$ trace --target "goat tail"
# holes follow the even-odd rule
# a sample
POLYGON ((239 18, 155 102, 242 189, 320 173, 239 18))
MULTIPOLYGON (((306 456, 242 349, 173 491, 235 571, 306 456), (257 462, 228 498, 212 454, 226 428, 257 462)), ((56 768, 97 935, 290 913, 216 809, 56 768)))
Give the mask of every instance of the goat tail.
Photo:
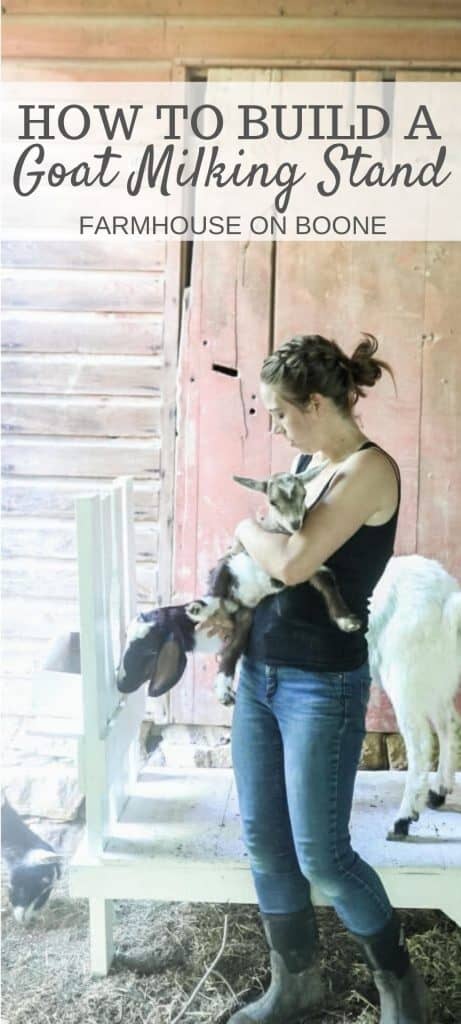
POLYGON ((446 599, 443 611, 443 615, 449 629, 453 634, 457 635, 461 645, 461 590, 460 590, 453 593, 446 599))

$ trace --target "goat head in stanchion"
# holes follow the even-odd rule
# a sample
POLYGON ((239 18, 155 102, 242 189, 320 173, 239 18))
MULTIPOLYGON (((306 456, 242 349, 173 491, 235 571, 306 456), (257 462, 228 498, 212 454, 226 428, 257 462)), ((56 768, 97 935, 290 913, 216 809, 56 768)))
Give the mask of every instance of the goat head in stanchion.
MULTIPOLYGON (((183 605, 163 607, 140 615, 130 623, 125 645, 117 675, 117 686, 122 693, 131 693, 147 682, 149 696, 156 697, 163 695, 179 682, 186 668, 188 654, 194 652, 220 654, 221 660, 225 658, 235 634, 235 628, 242 616, 242 610, 237 602, 208 596, 183 605), (216 624, 216 619, 221 626, 225 623, 230 636, 229 640, 223 640, 219 634, 210 636, 206 629, 208 620, 212 630, 216 624)), ((218 697, 224 704, 233 703, 233 696, 219 688, 219 676, 216 688, 218 697)))

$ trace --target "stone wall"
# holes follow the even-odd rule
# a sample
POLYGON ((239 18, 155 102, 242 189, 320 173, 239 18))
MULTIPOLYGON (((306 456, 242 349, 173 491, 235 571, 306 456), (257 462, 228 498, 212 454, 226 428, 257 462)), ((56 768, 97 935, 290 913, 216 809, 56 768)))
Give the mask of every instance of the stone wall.
MULTIPOLYGON (((20 814, 57 821, 73 821, 78 816, 83 799, 78 778, 78 737, 51 732, 52 720, 48 717, 17 713, 3 718, 2 769, 3 785, 11 802, 20 814)), ((141 759, 154 765, 186 769, 199 767, 208 768, 231 767, 230 727, 172 725, 160 726, 147 718, 143 724, 140 737, 141 759)), ((407 769, 404 743, 400 734, 367 733, 363 746, 360 769, 366 770, 407 769)), ((436 766, 437 743, 434 737, 433 770, 436 766)))
MULTIPOLYGON (((143 723, 142 746, 151 762, 160 766, 191 767, 231 767, 230 738, 230 727, 171 725, 160 727, 147 720, 143 723)), ((359 769, 368 770, 407 769, 405 746, 403 740, 399 733, 389 733, 371 732, 366 735, 363 745, 359 769)), ((434 735, 434 745, 432 767, 435 771, 438 751, 437 739, 434 735)))

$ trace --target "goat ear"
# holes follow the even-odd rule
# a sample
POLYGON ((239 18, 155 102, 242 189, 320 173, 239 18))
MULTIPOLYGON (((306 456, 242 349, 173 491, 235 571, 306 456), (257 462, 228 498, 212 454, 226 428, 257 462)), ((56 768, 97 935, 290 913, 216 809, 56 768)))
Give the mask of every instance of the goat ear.
POLYGON ((243 486, 257 491, 266 494, 268 486, 268 481, 266 480, 259 481, 252 478, 241 477, 234 475, 233 480, 243 486))
POLYGON ((187 658, 183 648, 173 634, 169 634, 160 648, 151 677, 148 689, 149 696, 154 697, 160 696, 176 685, 183 675, 186 666, 187 658))
POLYGON ((303 483, 307 483, 310 480, 315 478, 328 464, 328 460, 324 460, 324 461, 317 465, 313 467, 309 467, 305 470, 299 473, 295 474, 297 478, 301 480, 303 483))

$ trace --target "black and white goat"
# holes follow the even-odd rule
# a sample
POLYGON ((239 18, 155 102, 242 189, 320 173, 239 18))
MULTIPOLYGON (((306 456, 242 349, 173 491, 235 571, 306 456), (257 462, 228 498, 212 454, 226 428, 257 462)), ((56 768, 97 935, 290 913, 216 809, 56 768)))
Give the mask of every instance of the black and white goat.
MULTIPOLYGON (((244 649, 252 619, 252 611, 262 599, 283 589, 284 584, 270 576, 256 564, 243 548, 224 555, 210 575, 208 594, 185 605, 159 609, 140 616, 130 626, 118 674, 118 687, 123 692, 130 692, 150 678, 149 694, 154 696, 165 692, 181 678, 185 667, 187 653, 193 651, 219 653, 220 667, 215 686, 217 697, 224 705, 234 702, 232 683, 237 662, 244 649), (204 626, 220 610, 232 621, 232 635, 224 645, 218 638, 208 638, 204 626)), ((318 474, 325 463, 299 473, 278 473, 261 482, 250 478, 234 477, 236 482, 265 494, 268 500, 268 515, 263 524, 266 529, 293 533, 302 526, 306 512, 306 484, 318 474)), ((360 621, 347 607, 338 589, 334 575, 327 567, 321 567, 309 581, 324 596, 330 616, 343 631, 360 629, 360 621)))
POLYGON ((9 873, 9 897, 14 916, 18 922, 28 923, 36 912, 44 906, 48 899, 54 884, 61 874, 60 857, 49 843, 43 840, 25 824, 6 798, 3 795, 1 810, 2 855, 7 865, 9 873))
POLYGON ((371 671, 375 680, 380 682, 392 702, 407 751, 408 770, 403 798, 393 828, 388 835, 388 839, 406 839, 411 822, 416 821, 425 803, 434 808, 441 806, 453 788, 461 729, 461 718, 454 705, 461 674, 461 590, 456 580, 446 572, 438 562, 416 555, 391 558, 371 597, 368 639, 371 671), (429 776, 432 748, 431 722, 437 734, 440 748, 438 767, 433 790, 429 788, 429 776))

